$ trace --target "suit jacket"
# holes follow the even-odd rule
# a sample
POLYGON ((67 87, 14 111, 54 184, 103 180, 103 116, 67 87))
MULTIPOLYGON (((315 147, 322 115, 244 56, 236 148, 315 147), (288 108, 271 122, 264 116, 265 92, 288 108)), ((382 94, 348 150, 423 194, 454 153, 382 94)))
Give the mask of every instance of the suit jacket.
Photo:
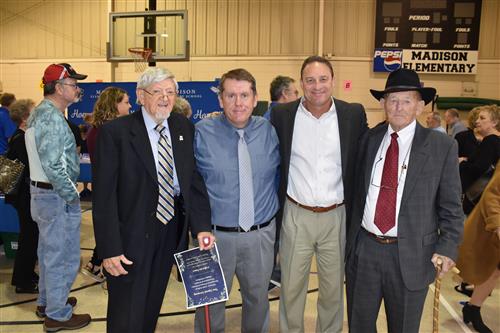
MULTIPOLYGON (((96 145, 95 160, 93 164, 93 222, 98 253, 101 258, 107 258, 124 254, 130 260, 140 258, 151 233, 153 223, 157 223, 156 212, 159 193, 156 168, 153 154, 141 110, 130 115, 113 120, 101 126, 96 145)), ((189 225, 193 234, 211 230, 210 209, 206 187, 200 175, 196 170, 193 148, 194 125, 182 115, 171 112, 168 123, 172 140, 173 156, 181 192, 183 205, 186 212, 186 222, 178 218, 180 224, 177 247, 179 251, 187 248, 187 231, 189 225)))
MULTIPOLYGON (((400 268, 405 286, 410 290, 418 290, 427 287, 435 277, 435 270, 431 260, 433 253, 437 253, 455 260, 463 229, 464 216, 461 207, 461 187, 458 166, 457 143, 450 137, 423 127, 417 123, 409 159, 405 184, 401 201, 398 219, 398 247, 400 268)), ((349 256, 354 250, 357 237, 360 230, 374 161, 380 145, 387 130, 388 124, 377 127, 366 133, 362 140, 360 151, 357 161, 357 181, 350 223, 351 227, 348 234, 346 255, 349 261, 349 256)))
MULTIPOLYGON (((339 131, 341 153, 342 175, 344 191, 344 195, 347 212, 349 212, 352 194, 353 182, 354 173, 353 173, 355 157, 357 152, 358 142, 363 133, 368 130, 366 116, 363 106, 357 103, 348 103, 338 99, 334 99, 337 114, 339 131)), ((272 110, 270 119, 276 130, 279 140, 280 153, 281 157, 280 172, 280 183, 278 192, 280 207, 277 217, 277 221, 281 223, 285 198, 287 193, 288 179, 295 118, 300 101, 300 99, 290 103, 275 105, 272 110)))

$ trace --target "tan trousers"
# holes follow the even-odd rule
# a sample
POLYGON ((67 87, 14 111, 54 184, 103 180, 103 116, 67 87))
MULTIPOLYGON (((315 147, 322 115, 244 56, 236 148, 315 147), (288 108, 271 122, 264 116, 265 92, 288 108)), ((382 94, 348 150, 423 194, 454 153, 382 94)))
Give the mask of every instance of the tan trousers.
POLYGON ((323 333, 342 332, 343 324, 343 291, 345 236, 346 229, 345 206, 323 213, 315 213, 301 208, 286 199, 280 237, 280 255, 282 276, 280 302, 280 331, 284 333, 304 333, 304 312, 311 265, 313 255, 316 254, 319 284, 317 307, 318 314, 316 324, 316 331, 323 333))

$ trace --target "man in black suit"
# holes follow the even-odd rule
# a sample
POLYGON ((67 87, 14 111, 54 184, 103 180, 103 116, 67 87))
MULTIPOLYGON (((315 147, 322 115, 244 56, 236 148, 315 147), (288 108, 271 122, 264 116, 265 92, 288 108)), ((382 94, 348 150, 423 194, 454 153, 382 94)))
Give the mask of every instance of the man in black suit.
POLYGON ((280 309, 280 330, 284 332, 304 332, 303 318, 312 256, 316 253, 319 282, 317 332, 341 332, 343 324, 343 288, 344 254, 346 227, 346 211, 349 212, 353 177, 354 161, 357 151, 358 140, 367 129, 366 116, 362 105, 355 103, 347 103, 332 97, 334 82, 333 68, 327 59, 317 56, 311 56, 304 61, 301 70, 301 86, 305 96, 299 100, 286 104, 276 105, 271 112, 271 122, 275 127, 279 138, 281 159, 279 197, 281 209, 278 214, 277 221, 282 223, 279 249, 282 274, 280 309))
POLYGON ((372 95, 379 101, 387 117, 387 124, 380 125, 367 132, 360 145, 360 153, 357 162, 357 182, 347 243, 347 256, 346 273, 349 332, 376 332, 376 323, 382 299, 384 300, 388 332, 418 332, 423 307, 429 284, 434 280, 438 258, 442 261, 442 275, 453 267, 461 237, 463 225, 463 216, 461 208, 461 188, 459 175, 456 142, 448 136, 420 126, 415 118, 424 110, 425 105, 433 100, 436 90, 430 87, 422 88, 417 73, 407 69, 400 69, 389 74, 384 91, 371 90, 372 95))
POLYGON ((212 248, 214 239, 211 233, 210 208, 206 188, 202 179, 196 170, 193 149, 194 126, 182 115, 171 112, 176 98, 178 87, 174 77, 168 70, 161 68, 150 68, 140 76, 136 90, 141 109, 132 114, 107 123, 101 127, 96 144, 96 157, 93 172, 93 221, 98 252, 103 259, 103 266, 106 271, 109 295, 108 299, 107 332, 154 332, 174 259, 172 254, 187 248, 188 226, 197 238, 202 249, 212 248))

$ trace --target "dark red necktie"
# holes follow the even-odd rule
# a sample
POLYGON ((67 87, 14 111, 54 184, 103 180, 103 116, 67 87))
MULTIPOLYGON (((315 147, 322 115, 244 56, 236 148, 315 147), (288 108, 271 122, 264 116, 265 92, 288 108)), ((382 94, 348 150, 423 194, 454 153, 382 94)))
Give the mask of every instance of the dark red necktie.
POLYGON ((379 194, 378 196, 375 213, 374 223, 378 228, 384 234, 395 226, 396 214, 397 189, 398 185, 398 163, 399 148, 397 140, 398 136, 396 132, 391 134, 391 142, 386 153, 383 170, 379 194))

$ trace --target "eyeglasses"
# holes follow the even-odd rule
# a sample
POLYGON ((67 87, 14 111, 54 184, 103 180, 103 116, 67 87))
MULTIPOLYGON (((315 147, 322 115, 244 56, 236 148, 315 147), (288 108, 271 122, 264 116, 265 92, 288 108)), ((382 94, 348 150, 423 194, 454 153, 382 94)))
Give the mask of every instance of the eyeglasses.
POLYGON ((78 89, 79 88, 77 84, 72 84, 61 82, 60 83, 60 84, 70 86, 74 88, 74 89, 78 89))
POLYGON ((380 155, 375 163, 373 167, 370 184, 381 189, 397 191, 398 187, 401 182, 402 176, 406 172, 407 168, 407 163, 412 143, 411 143, 405 154, 401 167, 401 171, 399 175, 398 180, 395 187, 384 185, 381 184, 382 179, 383 169, 380 173, 381 177, 380 180, 380 184, 376 184, 375 185, 374 179, 376 172, 377 168, 383 167, 384 163, 380 163, 386 160, 382 156, 382 152, 384 151, 384 147, 387 143, 387 141, 384 137, 383 145, 380 151, 380 155))
POLYGON ((397 191, 400 182, 403 175, 403 174, 407 168, 407 165, 403 163, 401 166, 401 171, 396 184, 395 187, 387 186, 388 185, 376 184, 374 182, 374 178, 376 171, 377 168, 382 166, 383 167, 382 161, 384 161, 384 159, 380 156, 374 165, 372 174, 371 179, 371 185, 379 188, 382 189, 397 191))
POLYGON ((253 98, 253 94, 247 93, 243 93, 239 94, 231 93, 225 94, 227 93, 223 93, 222 96, 223 99, 231 103, 234 103, 238 97, 243 102, 247 102, 252 96, 253 98))
POLYGON ((165 96, 170 97, 177 95, 177 91, 171 90, 163 90, 157 89, 153 90, 150 92, 145 89, 141 89, 150 95, 156 98, 165 96))

